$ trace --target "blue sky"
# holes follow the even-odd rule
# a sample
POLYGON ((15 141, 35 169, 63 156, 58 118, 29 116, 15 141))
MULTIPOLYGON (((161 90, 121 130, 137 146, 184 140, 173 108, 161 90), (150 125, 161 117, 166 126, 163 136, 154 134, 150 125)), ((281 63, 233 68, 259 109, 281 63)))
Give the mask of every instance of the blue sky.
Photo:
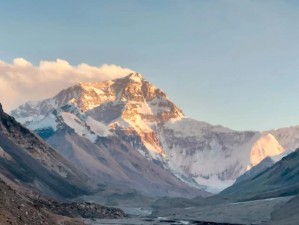
POLYGON ((215 1, 137 0, 109 0, 105 1, 99 0, 54 0, 48 1, 18 0, 0 0, 0 61, 11 62, 14 58, 21 57, 37 65, 41 60, 54 60, 58 58, 66 60, 73 65, 87 63, 91 65, 114 64, 140 72, 150 81, 164 90, 177 105, 190 117, 215 124, 220 124, 239 130, 263 130, 299 124, 299 41, 299 1, 278 1, 274 0, 254 1, 223 0, 215 1))

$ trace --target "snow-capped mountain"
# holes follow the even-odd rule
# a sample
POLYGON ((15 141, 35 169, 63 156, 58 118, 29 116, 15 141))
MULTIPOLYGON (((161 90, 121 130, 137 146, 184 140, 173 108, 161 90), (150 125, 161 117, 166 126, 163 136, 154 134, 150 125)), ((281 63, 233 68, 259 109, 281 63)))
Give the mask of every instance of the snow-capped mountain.
MULTIPOLYGON (((251 131, 239 132, 220 126, 215 126, 188 118, 184 114, 168 97, 164 92, 143 78, 140 74, 133 73, 123 78, 97 83, 81 83, 60 92, 53 98, 37 102, 28 102, 10 113, 29 128, 34 130, 60 151, 66 158, 72 160, 84 169, 98 175, 100 171, 118 182, 125 181, 131 186, 145 187, 139 183, 155 182, 164 187, 162 180, 167 181, 173 175, 190 186, 197 188, 205 188, 209 191, 217 192, 234 183, 235 179, 247 170, 256 165, 266 157, 281 154, 285 150, 270 132, 263 133, 251 131), (137 179, 135 170, 141 171, 142 180, 137 179), (145 165, 151 166, 156 175, 146 170, 145 165), (113 166, 107 164, 113 162, 113 166)), ((175 181, 176 185, 181 182, 175 181)))

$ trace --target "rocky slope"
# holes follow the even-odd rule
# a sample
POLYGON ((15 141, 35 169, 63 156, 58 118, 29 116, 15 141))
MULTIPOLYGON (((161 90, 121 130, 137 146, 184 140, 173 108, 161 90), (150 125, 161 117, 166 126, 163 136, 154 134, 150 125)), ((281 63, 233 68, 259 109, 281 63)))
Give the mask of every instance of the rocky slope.
POLYGON ((60 198, 69 198, 88 193, 90 189, 87 185, 87 177, 69 162, 49 146, 46 142, 18 123, 15 119, 3 112, 1 104, 0 105, 0 173, 19 185, 29 187, 39 191, 44 194, 60 198))
POLYGON ((180 185, 185 187, 178 179, 190 186, 214 192, 221 190, 230 185, 243 173, 260 162, 266 157, 281 154, 285 150, 272 134, 249 131, 240 132, 219 126, 215 126, 185 117, 183 113, 168 97, 164 92, 147 81, 140 74, 134 73, 123 78, 97 83, 82 83, 61 91, 53 98, 37 102, 28 102, 10 113, 29 128, 34 130, 56 148, 66 158, 76 163, 84 170, 97 174, 100 170, 105 172, 99 177, 105 181, 127 184, 131 187, 136 187, 151 192, 159 187, 164 195, 170 191, 170 186, 174 187, 180 185))

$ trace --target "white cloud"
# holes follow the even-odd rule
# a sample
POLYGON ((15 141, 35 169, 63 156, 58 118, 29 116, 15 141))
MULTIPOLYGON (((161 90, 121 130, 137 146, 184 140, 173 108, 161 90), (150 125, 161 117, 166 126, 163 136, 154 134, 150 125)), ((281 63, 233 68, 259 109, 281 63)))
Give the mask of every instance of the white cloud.
POLYGON ((22 58, 15 58, 12 64, 0 61, 0 101, 6 111, 8 111, 29 100, 39 100, 51 97, 58 93, 60 90, 81 82, 98 82, 110 79, 113 79, 125 76, 132 72, 132 70, 118 66, 105 64, 98 67, 88 65, 83 63, 76 66, 70 65, 67 61, 59 59, 55 61, 41 61, 38 66, 34 66, 29 62, 22 58))

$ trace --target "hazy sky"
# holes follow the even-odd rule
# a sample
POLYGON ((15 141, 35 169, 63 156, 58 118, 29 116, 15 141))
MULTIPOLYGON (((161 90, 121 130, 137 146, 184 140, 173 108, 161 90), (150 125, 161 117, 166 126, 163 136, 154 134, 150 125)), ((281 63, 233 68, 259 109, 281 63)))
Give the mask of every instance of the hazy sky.
MULTIPOLYGON (((106 0, 47 0, 0 0, 0 59, 3 66, 11 68, 25 61, 12 62, 16 58, 23 58, 35 65, 40 67, 40 61, 56 61, 57 58, 65 60, 76 67, 83 63, 98 67, 103 64, 113 64, 140 72, 150 81, 165 91, 174 102, 190 117, 240 130, 248 129, 263 130, 299 124, 299 1, 258 0, 254 1, 239 0, 231 1, 198 0, 194 1, 156 0, 106 0)), ((5 90, 5 83, 0 79, 0 89, 5 90)), ((0 101, 11 97, 2 93, 0 101)), ((64 86, 64 80, 58 79, 59 84, 64 86)), ((18 69, 18 77, 22 75, 18 69)), ((12 97, 11 101, 17 101, 12 97)))

